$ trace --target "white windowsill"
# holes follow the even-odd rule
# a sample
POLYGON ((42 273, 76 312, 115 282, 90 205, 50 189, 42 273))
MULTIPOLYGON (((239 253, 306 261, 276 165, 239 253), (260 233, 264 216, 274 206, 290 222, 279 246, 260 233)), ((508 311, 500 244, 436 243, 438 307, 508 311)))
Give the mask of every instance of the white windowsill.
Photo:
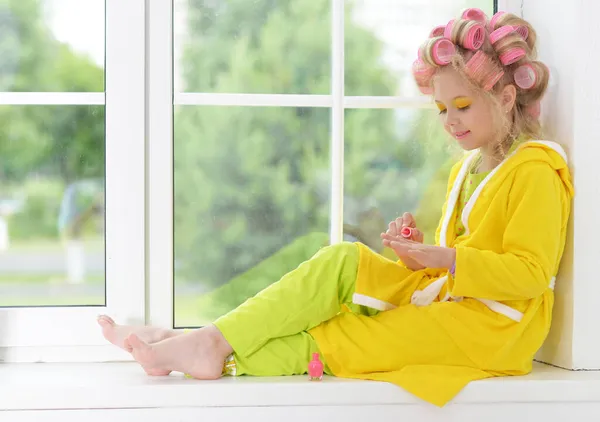
MULTIPOLYGON (((0 364, 0 410, 107 409, 208 408, 303 406, 339 406, 412 405, 422 403, 394 385, 384 383, 328 378, 320 382, 310 382, 304 377, 257 378, 250 377, 226 378, 216 381, 199 381, 184 378, 180 373, 166 377, 147 377, 135 363, 59 364, 47 364, 0 364)), ((600 402, 600 372, 573 372, 537 364, 533 373, 524 377, 497 378, 472 383, 454 400, 453 404, 532 403, 600 402)))

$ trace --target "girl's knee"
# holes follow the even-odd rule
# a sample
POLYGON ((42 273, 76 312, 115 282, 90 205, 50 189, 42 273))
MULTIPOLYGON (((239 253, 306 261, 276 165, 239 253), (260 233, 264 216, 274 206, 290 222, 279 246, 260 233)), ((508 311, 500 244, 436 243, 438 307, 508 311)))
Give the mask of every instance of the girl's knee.
POLYGON ((336 244, 325 247, 322 251, 333 256, 358 259, 359 255, 359 251, 358 247, 355 243, 349 242, 341 242, 336 244))

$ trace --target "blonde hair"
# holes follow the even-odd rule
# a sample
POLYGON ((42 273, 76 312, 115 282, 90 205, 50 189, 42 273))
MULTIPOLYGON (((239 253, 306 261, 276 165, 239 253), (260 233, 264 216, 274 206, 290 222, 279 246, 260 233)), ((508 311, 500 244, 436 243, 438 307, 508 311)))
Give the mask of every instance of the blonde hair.
POLYGON ((492 108, 495 124, 503 135, 498 140, 498 147, 502 151, 521 135, 531 138, 541 138, 542 132, 539 116, 539 103, 548 88, 549 70, 543 63, 537 60, 537 34, 529 22, 513 14, 500 12, 489 21, 479 9, 468 9, 480 13, 480 19, 476 20, 466 12, 460 18, 450 22, 442 36, 443 26, 433 30, 428 39, 420 48, 419 57, 414 68, 415 78, 423 93, 432 93, 433 78, 439 69, 449 65, 459 72, 473 88, 488 100, 492 108), (455 45, 454 53, 446 64, 439 64, 440 60, 436 60, 434 48, 437 42, 445 37, 455 45), (502 113, 499 95, 506 86, 512 84, 516 89, 516 99, 511 113, 502 113), (535 79, 532 86, 527 89, 519 87, 515 80, 515 72, 524 65, 528 65, 534 71, 535 79), (476 74, 468 68, 469 60, 477 54, 478 61, 485 60, 485 66, 478 66, 476 74), (473 32, 476 25, 480 26, 481 45, 473 47, 473 32), (490 35, 503 26, 507 33, 492 44, 490 35), (521 52, 512 60, 506 60, 506 53, 521 52), (486 80, 491 82, 486 89, 485 84, 486 80), (503 65, 502 59, 509 63, 503 65))

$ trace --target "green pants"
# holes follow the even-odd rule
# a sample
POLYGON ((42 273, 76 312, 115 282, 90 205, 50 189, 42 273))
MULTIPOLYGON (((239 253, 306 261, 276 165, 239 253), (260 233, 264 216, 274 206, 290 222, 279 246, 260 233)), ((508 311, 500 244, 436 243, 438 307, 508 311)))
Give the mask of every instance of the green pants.
MULTIPOLYGON (((338 314, 342 309, 342 305, 347 305, 353 312, 375 315, 376 311, 351 304, 354 291, 359 259, 358 245, 350 243, 342 243, 321 249, 313 257, 282 277, 282 278, 219 319, 214 323, 233 348, 237 375, 270 376, 304 374, 313 353, 319 352, 317 344, 307 331, 338 314)), ((325 373, 330 373, 325 362, 325 373)))

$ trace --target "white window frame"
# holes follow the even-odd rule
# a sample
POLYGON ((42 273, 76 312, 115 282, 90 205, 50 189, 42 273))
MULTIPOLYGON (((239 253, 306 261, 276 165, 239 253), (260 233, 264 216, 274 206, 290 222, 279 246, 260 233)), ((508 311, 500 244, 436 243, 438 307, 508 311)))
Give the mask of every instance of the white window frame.
POLYGON ((153 3, 149 5, 149 44, 151 52, 149 62, 149 211, 149 269, 148 273, 149 287, 148 323, 168 327, 174 327, 173 211, 173 106, 182 105, 212 106, 279 107, 318 107, 329 108, 331 115, 330 164, 331 178, 330 233, 331 244, 341 242, 343 234, 344 133, 344 113, 346 109, 389 108, 433 108, 432 102, 424 97, 372 96, 344 96, 344 0, 331 0, 332 49, 331 94, 323 95, 216 93, 186 93, 173 92, 173 0, 153 3))
POLYGON ((92 93, 40 92, 0 92, 0 105, 104 105, 106 120, 106 294, 107 306, 1 308, 0 313, 0 358, 4 361, 77 361, 102 360, 124 357, 112 346, 108 346, 102 336, 96 321, 97 314, 108 313, 122 320, 143 323, 145 315, 145 80, 145 0, 106 0, 106 45, 106 80, 105 92, 92 93))

